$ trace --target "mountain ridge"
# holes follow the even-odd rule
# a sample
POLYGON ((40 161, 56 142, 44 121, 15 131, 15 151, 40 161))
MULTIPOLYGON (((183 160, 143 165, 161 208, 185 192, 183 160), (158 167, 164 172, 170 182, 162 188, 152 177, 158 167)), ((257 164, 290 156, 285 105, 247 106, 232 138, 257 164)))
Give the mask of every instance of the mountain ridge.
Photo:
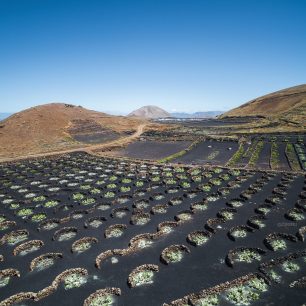
POLYGON ((299 122, 303 122, 306 118, 306 84, 296 86, 292 87, 273 92, 257 98, 243 104, 219 116, 221 118, 237 117, 260 116, 267 118, 290 120, 299 122))
POLYGON ((136 117, 150 119, 163 118, 172 116, 169 113, 163 109, 157 106, 151 105, 146 105, 148 106, 144 106, 137 109, 128 114, 127 117, 136 117))

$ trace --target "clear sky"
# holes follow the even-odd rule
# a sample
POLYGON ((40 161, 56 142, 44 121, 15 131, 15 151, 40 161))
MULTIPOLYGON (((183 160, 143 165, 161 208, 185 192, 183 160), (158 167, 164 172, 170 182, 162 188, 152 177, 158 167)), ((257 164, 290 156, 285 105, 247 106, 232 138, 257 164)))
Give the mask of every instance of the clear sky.
POLYGON ((260 95, 306 82, 306 0, 123 0, 0 0, 0 112, 14 112, 36 105, 55 101, 71 103, 102 111, 126 113, 146 104, 158 105, 169 111, 187 111, 228 110, 260 95))

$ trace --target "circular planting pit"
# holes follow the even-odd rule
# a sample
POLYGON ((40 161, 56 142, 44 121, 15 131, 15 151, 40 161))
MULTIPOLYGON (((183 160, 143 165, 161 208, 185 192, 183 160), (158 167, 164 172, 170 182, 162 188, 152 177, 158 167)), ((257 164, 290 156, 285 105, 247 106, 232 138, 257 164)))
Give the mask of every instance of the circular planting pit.
POLYGON ((124 204, 131 200, 132 198, 131 196, 127 195, 120 195, 122 196, 118 196, 116 199, 116 202, 120 204, 124 204))
POLYGON ((75 237, 77 233, 77 228, 73 227, 65 227, 55 232, 52 239, 57 241, 60 242, 69 240, 75 237))
MULTIPOLYGON (((177 184, 179 180, 170 173, 165 173, 162 175, 163 179, 162 183, 168 186, 176 185, 177 184)), ((152 180, 159 181, 157 178, 158 177, 153 177, 152 180)))
POLYGON ((158 232, 160 232, 164 234, 167 234, 173 231, 174 228, 178 226, 178 223, 173 221, 165 221, 167 222, 163 222, 158 225, 158 232))
POLYGON ((128 284, 131 288, 152 284, 154 279, 154 274, 159 271, 159 267, 156 265, 149 264, 145 264, 136 268, 129 274, 128 279, 128 284))
POLYGON ((236 241, 236 239, 243 238, 247 237, 247 234, 254 231, 251 227, 243 225, 239 226, 236 226, 231 228, 228 233, 228 236, 231 240, 236 241))
POLYGON ((150 204, 149 200, 144 199, 140 199, 140 200, 135 201, 133 205, 133 207, 140 210, 148 208, 150 205, 150 204))
POLYGON ((23 241, 28 239, 29 233, 27 230, 24 229, 22 230, 11 231, 10 233, 6 234, 2 237, 0 241, 0 245, 6 243, 9 245, 15 245, 23 241))
POLYGON ((237 208, 243 206, 245 202, 245 200, 239 198, 233 199, 232 199, 225 204, 230 207, 237 208))
POLYGON ((180 197, 175 197, 171 199, 170 198, 169 204, 173 206, 179 205, 183 203, 183 199, 180 197))
POLYGON ((100 204, 96 206, 97 211, 98 210, 105 211, 110 209, 111 208, 111 204, 109 203, 102 203, 104 204, 100 204))
POLYGON ((222 179, 218 178, 213 178, 209 180, 209 183, 213 186, 220 186, 222 183, 222 179))
POLYGON ((191 189, 191 185, 188 181, 184 181, 180 183, 180 186, 185 190, 189 189, 190 187, 191 189))
POLYGON ((48 219, 50 220, 46 220, 40 223, 38 229, 41 230, 51 230, 59 226, 60 222, 60 220, 56 219, 48 219))
POLYGON ((33 222, 37 223, 41 222, 47 218, 47 215, 44 213, 36 213, 38 214, 33 214, 30 219, 33 222))
POLYGON ((222 228, 222 224, 223 224, 227 221, 223 218, 209 218, 204 226, 207 230, 213 233, 216 233, 218 228, 219 229, 222 228))
POLYGON ((184 192, 184 197, 191 199, 192 199, 198 196, 199 192, 198 190, 191 190, 193 191, 189 191, 185 193, 184 192))
POLYGON ((227 220, 231 220, 233 219, 235 214, 238 211, 234 208, 224 208, 220 210, 217 214, 218 217, 221 218, 225 219, 227 222, 227 220))
POLYGON ((111 215, 112 218, 118 218, 120 219, 126 217, 129 211, 128 207, 121 207, 119 208, 113 209, 111 215))
POLYGON ((153 243, 153 239, 151 234, 146 234, 140 234, 134 237, 130 240, 130 244, 131 248, 135 249, 136 250, 146 248, 152 245, 153 243))
POLYGON ((30 264, 30 271, 39 271, 44 270, 54 265, 56 260, 63 257, 62 253, 47 253, 33 259, 30 264))
POLYGON ((13 251, 13 255, 15 256, 19 255, 24 256, 28 254, 36 251, 43 247, 44 243, 42 240, 32 240, 21 244, 14 249, 13 251))
POLYGON ((248 188, 248 189, 240 194, 240 197, 245 200, 249 200, 251 199, 253 195, 257 193, 257 190, 250 188, 248 188))
POLYGON ((124 230, 128 227, 124 224, 116 224, 109 226, 105 231, 104 236, 105 234, 105 238, 117 238, 123 235, 124 234, 124 230))
POLYGON ((193 212, 192 212, 188 210, 184 210, 186 211, 182 211, 177 214, 174 218, 177 222, 178 221, 184 222, 189 221, 191 220, 193 216, 193 212))
POLYGON ((117 194, 113 191, 108 191, 104 194, 104 198, 107 199, 113 199, 116 195, 117 194))
POLYGON ((273 206, 269 204, 262 204, 258 206, 255 210, 256 213, 262 215, 266 216, 269 212, 270 213, 273 208, 273 206))
POLYGON ((277 187, 275 188, 274 188, 272 192, 276 195, 279 196, 284 197, 286 196, 288 192, 286 187, 277 187))
POLYGON ((152 200, 159 201, 164 199, 166 197, 161 193, 157 193, 153 194, 150 198, 152 200))
POLYGON ((72 245, 71 251, 74 253, 82 253, 88 250, 92 247, 92 245, 97 243, 98 241, 96 238, 92 237, 84 237, 74 242, 72 245))
POLYGON ((274 205, 280 204, 284 198, 284 196, 277 195, 273 195, 269 197, 264 201, 267 203, 274 205))
POLYGON ((209 202, 214 202, 220 199, 220 195, 217 193, 213 193, 211 194, 208 196, 207 196, 206 200, 209 202))
POLYGON ((20 217, 23 217, 24 218, 29 216, 33 214, 35 208, 33 207, 25 207, 27 208, 22 208, 15 212, 16 215, 20 217))
POLYGON ((206 184, 208 183, 199 185, 199 189, 200 189, 205 192, 210 192, 212 187, 211 188, 211 184, 206 184))
POLYGON ((241 182, 236 180, 235 181, 231 181, 227 183, 227 187, 231 188, 232 189, 241 187, 241 182))
POLYGON ((305 219, 304 213, 303 209, 293 208, 289 210, 288 210, 285 215, 286 218, 293 221, 301 221, 305 219))
POLYGON ((131 217, 130 223, 134 225, 143 225, 147 224, 150 220, 150 215, 149 213, 137 212, 131 217))
POLYGON ((253 216, 248 219, 247 224, 252 227, 256 229, 264 228, 266 226, 265 222, 267 219, 262 215, 255 215, 257 216, 253 216))
POLYGON ((166 264, 174 263, 179 262, 183 259, 185 253, 190 253, 190 252, 189 248, 184 245, 172 245, 172 246, 165 248, 162 252, 160 257, 162 262, 166 264))
POLYGON ((63 278, 62 282, 63 280, 64 289, 67 290, 75 288, 78 288, 84 285, 87 281, 87 276, 80 272, 73 272, 64 277, 63 278))
POLYGON ((15 221, 3 221, 1 222, 0 223, 0 231, 4 231, 13 228, 11 227, 15 227, 17 225, 15 221))
POLYGON ((85 206, 92 205, 96 203, 96 199, 94 198, 86 198, 82 200, 81 199, 80 204, 85 206))
POLYGON ((96 291, 89 296, 89 297, 84 300, 83 306, 109 306, 117 304, 116 301, 116 296, 120 296, 122 291, 118 288, 104 288, 106 289, 101 289, 96 291))
POLYGON ((167 213, 168 205, 164 204, 160 204, 153 206, 151 210, 151 212, 153 215, 158 214, 163 214, 167 213))
POLYGON ((222 187, 218 189, 218 194, 221 196, 226 196, 231 193, 231 188, 227 187, 222 187))
POLYGON ((189 243, 194 246, 199 246, 203 245, 210 239, 212 235, 210 232, 202 231, 195 231, 189 234, 188 233, 187 239, 188 243, 189 243))
POLYGON ((289 234, 283 233, 272 233, 268 235, 267 235, 265 239, 264 238, 264 243, 269 250, 276 251, 283 250, 287 249, 287 245, 288 241, 295 242, 297 241, 297 237, 289 234))
POLYGON ((234 263, 238 262, 251 263, 255 261, 260 261, 262 257, 266 252, 263 250, 259 248, 248 248, 240 247, 242 248, 237 248, 229 251, 228 255, 226 257, 226 263, 231 267, 233 267, 234 263))
POLYGON ((249 281, 241 285, 237 285, 232 287, 225 291, 225 294, 226 300, 232 304, 237 305, 249 305, 255 301, 260 299, 260 295, 264 292, 268 291, 268 286, 263 278, 254 278, 249 281))
POLYGON ((207 200, 205 198, 204 200, 193 203, 192 203, 190 207, 191 211, 196 212, 204 211, 207 210, 208 206, 207 200))
POLYGON ((83 217, 89 213, 87 210, 78 210, 74 211, 74 212, 70 214, 70 218, 76 220, 83 218, 83 217))
POLYGON ((146 195, 146 190, 144 189, 140 189, 142 190, 138 190, 134 192, 133 196, 136 197, 141 197, 145 195, 146 195))
POLYGON ((20 277, 20 272, 18 270, 9 268, 9 269, 0 270, 0 288, 7 286, 10 283, 11 277, 20 277))
POLYGON ((58 204, 59 206, 59 201, 57 200, 50 200, 48 201, 44 203, 43 202, 43 207, 48 208, 53 208, 57 206, 58 204))
POLYGON ((300 266, 296 263, 295 263, 292 261, 286 261, 281 264, 281 269, 282 267, 283 271, 290 273, 294 273, 300 270, 300 266))
POLYGON ((84 226, 86 228, 88 227, 97 228, 102 225, 105 220, 106 222, 106 218, 102 216, 98 216, 90 218, 85 221, 84 226))

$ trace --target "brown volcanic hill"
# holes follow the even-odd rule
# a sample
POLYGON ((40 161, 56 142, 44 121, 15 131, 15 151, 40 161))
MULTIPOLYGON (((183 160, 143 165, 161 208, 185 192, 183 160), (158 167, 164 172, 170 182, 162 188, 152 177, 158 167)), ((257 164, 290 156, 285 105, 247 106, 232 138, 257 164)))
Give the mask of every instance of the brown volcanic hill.
POLYGON ((306 84, 293 87, 282 90, 260 97, 242 105, 227 112, 221 115, 220 118, 233 117, 261 116, 266 118, 283 120, 288 122, 303 123, 306 121, 306 84))
POLYGON ((58 103, 51 103, 30 108, 15 114, 0 122, 0 158, 26 155, 81 147, 90 143, 102 143, 128 134, 136 131, 137 127, 146 121, 136 118, 130 118, 107 115, 107 114, 86 109, 82 107, 68 104, 58 103))
POLYGON ((161 108, 156 106, 148 105, 150 106, 144 106, 136 110, 135 110, 129 114, 128 113, 128 117, 137 117, 149 119, 160 118, 170 117, 171 116, 170 113, 167 112, 161 108))

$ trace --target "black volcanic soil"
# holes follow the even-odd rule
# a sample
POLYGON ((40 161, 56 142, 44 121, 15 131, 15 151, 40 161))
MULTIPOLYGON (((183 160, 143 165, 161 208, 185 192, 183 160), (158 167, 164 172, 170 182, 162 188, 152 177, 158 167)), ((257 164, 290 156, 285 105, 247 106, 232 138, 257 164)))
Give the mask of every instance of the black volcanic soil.
POLYGON ((92 134, 83 134, 73 135, 73 138, 77 141, 84 143, 102 143, 108 141, 114 140, 119 138, 118 134, 114 133, 96 133, 92 134))
POLYGON ((217 127, 225 125, 237 125, 249 123, 258 118, 252 118, 244 117, 246 118, 220 119, 204 119, 200 121, 192 121, 184 123, 185 124, 191 126, 201 127, 199 126, 207 127, 217 127))
POLYGON ((76 119, 71 121, 71 126, 67 129, 73 139, 80 142, 87 143, 100 143, 116 139, 120 137, 120 134, 113 131, 113 130, 103 127, 94 120, 86 119, 76 119))
POLYGON ((256 166, 257 167, 260 169, 270 169, 270 162, 271 148, 271 144, 266 142, 265 142, 262 150, 260 153, 256 166))
MULTIPOLYGON (((28 168, 24 178, 14 177, 14 173, 20 174, 23 168, 13 164, 5 171, 0 167, 1 180, 2 185, 0 191, 6 198, 10 196, 23 203, 23 194, 2 184, 9 182, 27 188, 29 192, 47 195, 49 199, 57 199, 62 204, 68 204, 72 207, 60 211, 50 208, 36 207, 34 212, 45 212, 48 218, 62 218, 77 210, 91 210, 92 206, 78 204, 70 198, 73 193, 80 192, 96 199, 96 204, 112 202, 111 208, 105 211, 94 209, 86 214, 80 219, 73 219, 50 231, 37 231, 37 225, 29 220, 17 217, 7 204, 0 205, 0 214, 4 214, 8 219, 16 221, 19 229, 26 228, 30 234, 30 239, 42 239, 45 244, 39 251, 23 256, 12 256, 13 246, 1 245, 1 253, 5 259, 1 264, 1 269, 16 267, 21 273, 21 278, 13 278, 9 284, 2 289, 0 300, 22 291, 37 291, 49 285, 58 274, 69 268, 82 267, 87 269, 90 276, 88 282, 80 288, 65 290, 61 285, 54 293, 38 302, 26 301, 24 305, 43 305, 52 306, 57 305, 74 306, 83 305, 83 300, 96 290, 108 287, 120 287, 123 294, 116 299, 116 305, 162 305, 190 293, 199 291, 253 272, 258 272, 259 264, 287 254, 305 249, 305 242, 288 242, 287 250, 274 252, 267 249, 263 242, 267 234, 275 232, 283 232, 294 235, 301 226, 305 225, 305 221, 289 221, 284 216, 285 212, 293 207, 305 185, 304 176, 295 174, 288 182, 287 194, 266 216, 265 227, 248 233, 247 237, 232 241, 227 236, 229 229, 238 225, 246 225, 249 218, 257 214, 254 210, 273 194, 273 189, 280 183, 288 180, 283 174, 267 177, 264 173, 252 171, 242 171, 240 175, 250 175, 247 179, 225 197, 220 197, 216 202, 208 202, 207 210, 195 213, 192 218, 175 228, 173 232, 154 241, 152 245, 131 255, 118 257, 119 262, 113 265, 108 258, 98 270, 94 265, 96 256, 105 250, 117 248, 126 248, 131 238, 140 233, 155 233, 158 225, 164 221, 174 221, 174 217, 182 211, 189 210, 192 203, 200 201, 237 178, 230 175, 230 180, 221 182, 221 186, 213 186, 210 192, 199 191, 194 199, 186 197, 189 191, 196 190, 199 184, 191 181, 191 187, 186 189, 179 187, 178 193, 168 194, 169 187, 161 183, 157 189, 148 190, 142 198, 149 201, 149 207, 144 210, 148 213, 153 205, 162 203, 167 204, 172 197, 182 197, 183 202, 177 206, 168 205, 167 214, 155 215, 150 214, 150 222, 143 226, 132 225, 130 221, 133 211, 133 198, 123 204, 107 200, 98 195, 91 195, 89 190, 80 190, 79 186, 69 187, 63 183, 59 191, 52 191, 30 184, 36 181, 49 184, 48 188, 59 186, 58 182, 49 178, 67 178, 67 174, 73 173, 84 176, 82 180, 82 186, 86 179, 92 179, 91 185, 101 179, 100 174, 114 175, 104 169, 116 169, 119 165, 117 161, 99 159, 83 154, 74 154, 57 161, 45 160, 41 168, 30 162, 23 163, 28 168), (196 230, 204 230, 207 219, 216 217, 220 209, 228 207, 226 203, 231 199, 241 198, 240 194, 257 181, 263 182, 263 186, 239 207, 233 218, 222 224, 205 245, 197 247, 191 245, 185 240, 188 234, 196 230), (233 268, 228 267, 224 260, 230 250, 241 246, 246 247, 257 247, 266 251, 259 262, 247 263, 235 263, 233 268), (128 275, 133 269, 142 264, 155 264, 159 266, 159 272, 155 275, 153 284, 130 289, 127 284, 128 275), (166 265, 160 262, 160 255, 163 249, 174 244, 184 244, 190 248, 190 254, 186 254, 181 262, 166 265), (54 266, 39 272, 29 272, 29 264, 34 257, 49 252, 63 252, 63 258, 58 260, 54 266), (81 254, 75 254, 70 251, 73 241, 85 236, 95 237, 100 241, 87 251, 81 254), (76 227, 78 231, 76 237, 68 241, 59 242, 52 240, 53 232, 65 226, 76 227), (110 224, 125 224, 127 228, 122 237, 107 239, 103 236, 105 230, 110 224), (83 227, 85 220, 96 215, 103 215, 107 220, 97 229, 83 227), (130 208, 126 216, 120 219, 111 217, 111 209, 123 206, 130 208), (164 199, 155 201, 152 197, 156 193, 164 194, 164 199)), ((306 292, 288 286, 293 278, 305 274, 306 268, 300 260, 301 270, 297 273, 283 273, 283 283, 279 285, 273 284, 259 301, 251 305, 301 305, 306 299, 306 292)), ((151 182, 147 181, 143 187, 137 188, 131 184, 132 188, 131 195, 138 189, 152 187, 151 182)), ((116 183, 120 186, 119 180, 126 177, 130 170, 125 170, 116 183)), ((218 178, 219 174, 213 173, 212 178, 218 178)), ((210 178, 204 178, 202 183, 207 183, 210 178)), ((22 205, 33 206, 25 201, 22 205)))
POLYGON ((238 143, 233 141, 226 141, 220 142, 222 141, 209 140, 211 141, 204 141, 199 144, 186 154, 174 160, 174 162, 191 164, 209 164, 224 165, 231 157, 235 153, 238 148, 238 143), (216 154, 214 158, 214 152, 220 152, 216 154))
POLYGON ((187 141, 168 142, 154 141, 139 141, 128 145, 125 149, 116 152, 116 155, 128 157, 132 158, 147 159, 158 160, 168 156, 176 153, 186 148, 192 143, 187 141))
POLYGON ((280 170, 284 170, 286 171, 290 170, 290 166, 288 162, 288 160, 285 153, 286 143, 278 143, 279 161, 279 168, 280 170))
POLYGON ((195 119, 197 120, 191 119, 177 119, 171 120, 171 119, 164 121, 158 121, 162 123, 164 123, 162 122, 175 124, 179 123, 186 126, 193 127, 218 127, 230 125, 237 125, 249 123, 259 118, 255 117, 242 117, 240 118, 235 118, 215 119, 210 118, 204 119, 195 119))

